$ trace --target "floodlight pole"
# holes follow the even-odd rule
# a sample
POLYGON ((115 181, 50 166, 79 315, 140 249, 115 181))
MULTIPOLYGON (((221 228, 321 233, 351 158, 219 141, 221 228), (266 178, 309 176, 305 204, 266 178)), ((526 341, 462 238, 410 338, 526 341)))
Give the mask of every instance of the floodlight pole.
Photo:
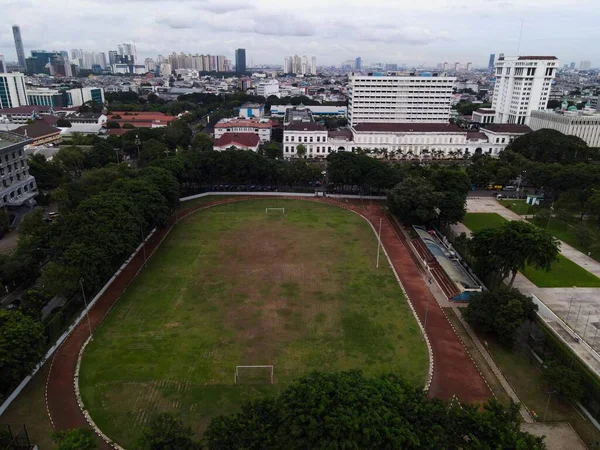
POLYGON ((552 394, 556 392, 554 391, 550 391, 548 394, 548 398, 545 410, 544 417, 543 421, 546 421, 546 417, 548 410, 549 404, 551 397, 552 394))
POLYGON ((381 233, 382 223, 382 219, 380 216, 379 226, 378 243, 377 254, 377 258, 376 267, 379 268, 380 251, 381 245, 381 233))
POLYGON ((92 332, 91 325, 89 317, 89 312, 85 293, 82 280, 80 277, 79 282, 81 289, 85 307, 87 320, 89 329, 90 337, 91 339, 92 337, 92 332))

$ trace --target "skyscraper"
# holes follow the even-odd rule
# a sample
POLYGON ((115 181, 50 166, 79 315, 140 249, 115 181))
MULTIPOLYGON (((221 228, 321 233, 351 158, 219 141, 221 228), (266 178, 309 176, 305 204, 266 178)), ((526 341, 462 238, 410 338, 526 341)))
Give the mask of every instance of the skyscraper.
POLYGON ((357 57, 355 60, 355 70, 357 71, 361 71, 362 69, 362 59, 361 57, 357 57))
POLYGON ((488 68, 491 72, 494 68, 495 60, 495 54, 491 53, 489 59, 488 68))
POLYGON ((556 71, 559 67, 559 62, 555 56, 516 56, 512 57, 503 57, 498 59, 495 64, 495 72, 496 80, 491 108, 495 111, 495 123, 507 123, 529 125, 531 111, 546 109, 550 93, 552 82, 556 75, 556 71))
POLYGON ((18 72, 14 72, 12 73, 4 73, 0 75, 0 109, 7 108, 13 108, 28 105, 27 96, 27 90, 25 84, 25 78, 23 74, 18 72))
POLYGON ((580 70, 590 70, 591 66, 591 62, 589 61, 581 61, 580 64, 580 70))
POLYGON ((317 74, 316 65, 316 58, 314 55, 311 59, 311 71, 310 69, 311 74, 315 75, 317 74))
POLYGON ((4 56, 0 54, 0 73, 7 73, 6 62, 5 64, 4 56))
POLYGON ((20 66, 24 68, 26 67, 24 47, 23 44, 20 28, 18 25, 13 25, 12 30, 13 28, 13 33, 16 50, 18 62, 20 66))
POLYGON ((245 49, 236 49, 235 52, 236 72, 239 73, 245 73, 246 71, 246 53, 245 49))

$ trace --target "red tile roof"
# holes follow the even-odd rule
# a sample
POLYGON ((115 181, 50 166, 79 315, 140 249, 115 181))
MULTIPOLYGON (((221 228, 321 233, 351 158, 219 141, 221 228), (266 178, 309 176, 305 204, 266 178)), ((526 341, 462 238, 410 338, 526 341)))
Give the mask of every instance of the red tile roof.
POLYGON ((477 140, 482 140, 486 141, 489 139, 488 138, 484 133, 480 132, 467 132, 467 139, 468 141, 477 140))
POLYGON ((0 110, 4 114, 30 114, 34 111, 42 112, 46 112, 50 110, 50 106, 38 106, 33 105, 29 106, 23 106, 11 108, 4 108, 0 110))
POLYGON ((61 130, 50 125, 38 119, 35 123, 23 126, 15 129, 14 132, 28 137, 34 139, 36 139, 53 135, 59 135, 61 130))
POLYGON ((416 132, 425 133, 429 132, 433 133, 448 132, 465 132, 461 128, 453 124, 447 123, 359 123, 354 126, 355 131, 360 132, 416 132))
POLYGON ((174 116, 167 115, 161 112, 155 112, 151 111, 147 112, 131 112, 111 111, 107 118, 108 121, 113 121, 118 122, 121 126, 126 123, 129 123, 137 127, 147 128, 153 125, 166 125, 177 118, 174 116), (122 117, 119 119, 113 117, 118 115, 122 117))
POLYGON ((227 147, 231 146, 251 148, 255 148, 260 142, 258 134, 248 133, 225 133, 219 138, 214 142, 215 147, 227 147))
POLYGON ((517 124, 510 124, 505 123, 501 124, 486 124, 482 127, 492 132, 499 133, 526 134, 533 131, 529 126, 517 124))

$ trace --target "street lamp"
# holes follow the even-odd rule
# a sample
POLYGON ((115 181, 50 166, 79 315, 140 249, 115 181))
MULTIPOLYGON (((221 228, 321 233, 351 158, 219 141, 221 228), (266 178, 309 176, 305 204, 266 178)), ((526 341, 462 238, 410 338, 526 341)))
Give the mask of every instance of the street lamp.
POLYGON ((87 320, 89 329, 90 337, 91 339, 92 335, 92 332, 91 325, 89 317, 89 312, 85 293, 83 285, 83 279, 81 278, 80 277, 79 282, 81 289, 85 307, 87 320))
POLYGON ((136 144, 137 148, 137 157, 139 161, 139 154, 140 150, 139 145, 140 147, 141 142, 138 135, 136 134, 134 142, 136 144))
POLYGON ((548 398, 545 410, 543 421, 546 421, 546 417, 548 410, 549 405, 551 396, 554 393, 556 393, 556 391, 551 391, 549 392, 548 393, 548 398))
POLYGON ((118 164, 120 163, 119 156, 119 151, 120 149, 116 147, 112 150, 114 150, 116 155, 117 163, 118 164))

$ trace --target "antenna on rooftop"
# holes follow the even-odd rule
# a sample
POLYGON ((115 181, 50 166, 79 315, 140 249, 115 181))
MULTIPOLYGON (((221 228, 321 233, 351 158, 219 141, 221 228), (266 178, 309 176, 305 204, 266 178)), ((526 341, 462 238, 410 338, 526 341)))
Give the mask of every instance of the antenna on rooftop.
POLYGON ((521 24, 521 28, 520 30, 518 43, 517 54, 518 56, 520 53, 520 49, 522 37, 524 22, 524 20, 522 20, 521 24))

